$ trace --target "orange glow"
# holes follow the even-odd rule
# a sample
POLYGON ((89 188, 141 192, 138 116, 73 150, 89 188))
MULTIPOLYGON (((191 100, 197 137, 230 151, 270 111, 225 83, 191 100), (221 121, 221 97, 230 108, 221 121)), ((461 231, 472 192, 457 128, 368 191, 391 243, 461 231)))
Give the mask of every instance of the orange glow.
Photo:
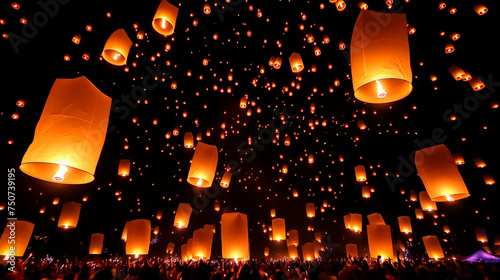
POLYGON ((104 234, 99 233, 95 233, 91 235, 91 238, 89 248, 89 254, 101 254, 103 245, 104 238, 104 234))
POLYGON ((158 7, 158 8, 154 16, 152 24, 154 29, 159 33, 164 36, 173 35, 175 27, 178 13, 178 8, 165 0, 162 0, 158 7))
POLYGON ((367 232, 368 242, 370 254, 372 258, 377 258, 375 257, 380 256, 384 259, 393 258, 393 245, 391 235, 391 231, 390 226, 386 225, 367 225, 367 232))
POLYGON ((427 236, 423 236, 422 239, 426 250, 429 257, 435 259, 444 258, 444 256, 443 251, 438 238, 436 237, 438 236, 431 235, 427 236))
POLYGON ((149 249, 151 232, 151 221, 144 219, 136 219, 128 222, 126 238, 126 255, 135 255, 137 259, 138 255, 146 255, 149 253, 149 249))
POLYGON ((130 39, 127 35, 124 29, 118 29, 110 35, 103 49, 102 53, 102 57, 109 63, 118 66, 126 65, 127 61, 128 54, 132 45, 132 41, 130 39))
POLYGON ((297 73, 302 71, 304 69, 304 65, 300 54, 294 52, 289 58, 290 66, 292 70, 293 73, 297 73))
POLYGON ((58 223, 58 227, 61 228, 76 228, 79 218, 81 207, 81 203, 73 202, 68 202, 63 204, 59 218, 58 223))
POLYGON ((222 254, 222 258, 229 259, 250 259, 248 232, 248 224, 247 215, 236 212, 231 213, 227 213, 222 215, 221 220, 221 234, 222 254))
POLYGON ((190 168, 188 173, 187 182, 195 186, 205 188, 209 188, 212 184, 213 180, 216 170, 218 158, 218 152, 217 147, 213 145, 209 145, 202 142, 198 142, 195 151, 190 168))

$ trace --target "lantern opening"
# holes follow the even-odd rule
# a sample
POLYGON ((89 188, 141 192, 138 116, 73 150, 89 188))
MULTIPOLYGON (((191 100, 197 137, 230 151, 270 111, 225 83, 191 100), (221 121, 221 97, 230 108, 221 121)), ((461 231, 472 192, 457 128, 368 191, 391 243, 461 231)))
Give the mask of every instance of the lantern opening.
POLYGON ((451 202, 456 201, 448 194, 445 195, 445 196, 447 200, 451 202))
POLYGON ((382 84, 377 80, 376 79, 377 87, 377 96, 378 98, 382 98, 386 97, 387 92, 383 89, 382 84))
POLYGON ((68 169, 66 166, 62 165, 61 164, 58 170, 54 176, 53 175, 53 180, 59 182, 63 181, 64 180, 64 176, 68 169))

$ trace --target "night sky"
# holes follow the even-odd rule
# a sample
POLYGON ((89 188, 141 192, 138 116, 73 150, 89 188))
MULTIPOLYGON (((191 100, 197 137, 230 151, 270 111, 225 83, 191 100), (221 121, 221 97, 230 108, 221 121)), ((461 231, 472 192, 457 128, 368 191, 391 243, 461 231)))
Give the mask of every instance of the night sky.
MULTIPOLYGON (((399 232, 397 216, 411 216, 413 230, 412 254, 423 255, 422 235, 438 235, 447 257, 470 254, 483 247, 475 238, 474 228, 479 227, 487 229, 490 249, 494 249, 494 235, 500 234, 497 185, 485 185, 483 174, 490 174, 499 181, 498 100, 500 77, 495 64, 499 59, 496 41, 497 14, 487 1, 446 1, 447 7, 440 11, 438 1, 395 1, 391 9, 381 0, 365 1, 373 11, 406 13, 407 21, 417 32, 408 36, 413 76, 413 91, 404 99, 387 104, 368 104, 355 99, 351 79, 349 48, 353 27, 360 10, 356 1, 347 1, 347 8, 341 12, 329 1, 209 1, 211 14, 203 13, 203 1, 170 2, 180 8, 174 34, 165 38, 154 30, 151 22, 160 1, 18 1, 20 10, 13 9, 10 1, 0 3, 0 32, 10 36, 0 40, 2 100, 0 104, 2 171, 5 186, 8 168, 16 168, 16 218, 36 223, 28 251, 40 256, 87 255, 91 233, 105 233, 103 256, 124 255, 125 244, 120 238, 125 221, 136 219, 149 219, 161 229, 150 248, 150 255, 164 257, 168 241, 176 244, 175 255, 195 230, 206 224, 216 224, 211 258, 220 256, 220 217, 223 212, 237 211, 248 215, 251 257, 261 258, 265 246, 271 247, 271 256, 280 257, 286 249, 286 242, 272 243, 261 225, 271 226, 270 209, 276 209, 277 217, 285 218, 287 230, 298 229, 300 245, 314 240, 314 232, 321 231, 334 256, 345 257, 345 243, 357 243, 361 253, 365 255, 367 215, 378 212, 391 227, 393 241, 401 240, 406 245, 409 237, 399 232), (35 128, 55 79, 84 76, 113 100, 108 130, 93 182, 83 185, 56 184, 35 179, 18 170, 21 160, 33 138, 35 128), (466 163, 458 167, 471 195, 466 199, 438 204, 438 210, 417 221, 413 210, 421 205, 408 199, 412 190, 419 192, 425 189, 413 162, 414 151, 438 144, 445 144, 452 153, 461 152, 466 163), (184 132, 202 133, 202 142, 217 146, 219 153, 217 172, 211 189, 199 189, 185 182, 194 151, 183 147, 184 132), (114 66, 99 58, 110 34, 121 27, 133 41, 126 66, 114 66), (63 202, 83 202, 78 228, 65 230, 56 226, 63 202), (467 82, 456 81, 447 70, 454 64, 480 77, 487 87, 476 93, 467 82), (181 202, 190 203, 194 209, 188 229, 173 228, 174 212, 181 202), (359 234, 345 229, 342 217, 349 213, 363 214, 363 232, 359 234), (143 86, 143 78, 154 73, 159 79, 144 96, 132 95, 133 86, 143 86), (301 54, 305 67, 301 73, 292 73, 288 60, 293 51, 301 54), (220 179, 227 165, 235 167, 229 189, 219 188, 220 179), (120 158, 133 161, 129 177, 120 177, 117 172, 120 158), (365 165, 368 178, 366 183, 355 182, 354 167, 358 165, 365 165), (305 203, 315 202, 316 218, 306 218, 305 203), (280 70, 267 65, 272 55, 284 59, 280 70), (361 187, 366 185, 376 189, 369 199, 361 197, 361 187), (472 8, 478 2, 491 9, 481 17, 472 8), (478 169, 472 160, 481 157, 488 166, 478 169), (445 54, 445 44, 452 42, 456 46, 453 53, 445 54), (240 108, 240 98, 247 95, 247 109, 240 108), (179 136, 164 137, 175 128, 179 127, 179 136), (81 44, 73 44, 72 37, 81 34, 81 44), (24 108, 15 105, 20 98, 27 100, 24 108), (19 22, 23 16, 33 23, 24 26, 19 22), (221 202, 221 212, 214 211, 215 200, 221 202), (450 32, 460 33, 460 39, 452 41, 450 32), (307 33, 314 35, 315 43, 307 43, 307 33), (136 37, 138 29, 147 35, 141 40, 136 37), (164 212, 162 220, 155 219, 158 209, 164 212), (451 234, 443 233, 443 225, 450 225, 451 234), (314 46, 321 48, 321 56, 314 56, 314 46), (360 130, 357 121, 362 120, 368 128, 360 130), (288 164, 288 174, 281 173, 282 164, 288 164), (286 136, 292 137, 290 146, 283 145, 286 136), (347 49, 339 50, 339 41, 345 42, 347 49), (314 163, 308 163, 308 154, 314 154, 314 163), (55 197, 61 198, 58 205, 51 204, 55 197), (91 54, 88 61, 81 58, 84 53, 91 54), (456 14, 449 13, 449 7, 456 7, 456 14), (325 200, 327 205, 324 212, 319 211, 325 200), (292 189, 298 190, 299 197, 293 197, 292 189), (177 89, 171 89, 172 81, 177 81, 177 89), (324 34, 331 42, 322 44, 324 34), (432 74, 439 78, 434 82, 428 77, 432 74), (93 28, 91 32, 84 30, 89 23, 93 28), (71 61, 62 59, 68 53, 71 61), (452 111, 457 119, 450 121, 452 111), (17 112, 17 121, 10 117, 17 112), (315 231, 306 231, 309 224, 315 231), (45 214, 38 213, 45 206, 45 214)), ((7 188, 1 188, 0 204, 7 204, 7 188)), ((0 212, 2 229, 8 215, 5 209, 0 212)))

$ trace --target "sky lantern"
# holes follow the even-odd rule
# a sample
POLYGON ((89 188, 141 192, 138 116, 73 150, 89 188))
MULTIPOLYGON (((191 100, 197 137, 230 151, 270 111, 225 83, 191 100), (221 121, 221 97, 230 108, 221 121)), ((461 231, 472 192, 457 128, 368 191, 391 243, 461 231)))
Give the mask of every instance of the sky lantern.
POLYGON ((335 0, 335 5, 337 10, 339 11, 343 11, 346 7, 346 2, 345 4, 344 0, 337 0, 336 2, 335 0))
POLYGON ((366 216, 369 222, 369 224, 374 225, 385 225, 385 222, 382 215, 378 213, 374 213, 366 216))
POLYGON ((448 69, 451 75, 458 81, 463 79, 466 74, 464 70, 458 66, 457 65, 453 65, 448 69))
POLYGON ((194 138, 192 132, 186 132, 184 135, 184 147, 187 148, 193 148, 194 146, 194 138))
POLYGON ((280 57, 276 57, 273 63, 273 68, 278 69, 282 68, 281 67, 282 62, 282 58, 280 57))
POLYGON ((351 218, 350 214, 346 215, 343 216, 344 220, 345 228, 347 229, 351 229, 351 218))
POLYGON ((79 34, 75 34, 72 39, 72 42, 75 44, 80 44, 81 40, 81 35, 79 34))
POLYGON ((421 191, 419 194, 419 198, 422 209, 426 211, 433 211, 437 210, 437 207, 436 202, 432 201, 426 191, 421 191))
POLYGON ((30 222, 22 220, 9 220, 1 236, 0 241, 0 255, 6 256, 8 255, 17 257, 21 257, 23 256, 31 238, 34 227, 34 224, 30 222), (11 238, 15 235, 15 239, 11 238), (15 244, 11 241, 15 240, 15 244), (14 252, 12 255, 12 250, 14 252))
POLYGON ((208 188, 212 185, 213 179, 215 175, 217 165, 218 155, 217 147, 213 145, 206 144, 202 142, 198 142, 195 151, 189 171, 188 175, 187 182, 195 186, 204 188, 208 188))
POLYGON ((128 159, 120 159, 119 164, 118 171, 118 175, 125 177, 129 175, 130 171, 130 160, 128 159))
POLYGON ((109 63, 113 65, 119 66, 126 65, 129 52, 131 47, 133 43, 132 42, 126 33, 124 29, 119 29, 112 33, 106 42, 102 53, 102 57, 109 63))
POLYGON ((307 203, 306 206, 306 214, 308 218, 312 218, 315 217, 315 207, 314 203, 307 203))
POLYGON ((309 154, 308 157, 308 163, 312 164, 313 162, 314 164, 314 154, 309 154))
POLYGON ((81 184, 88 183, 94 180, 94 173, 105 140, 111 104, 111 99, 98 90, 89 80, 82 76, 74 79, 56 79, 45 104, 42 114, 36 127, 33 141, 27 150, 22 160, 20 168, 23 172, 33 177, 50 182, 68 184, 81 184))
POLYGON ((287 164, 283 164, 282 168, 282 172, 283 174, 287 174, 288 172, 288 165, 287 164))
POLYGON ((358 120, 357 123, 357 125, 360 130, 364 130, 366 129, 366 125, 363 120, 358 120))
POLYGON ((315 249, 316 245, 315 244, 311 242, 308 242, 302 245, 302 256, 303 260, 310 261, 316 259, 315 249))
POLYGON ((214 204, 214 211, 216 211, 216 212, 220 211, 220 202, 219 201, 215 201, 214 204))
POLYGON ((400 14, 380 13, 363 9, 359 14, 355 24, 351 40, 351 47, 350 51, 351 61, 352 79, 355 97, 360 100, 369 103, 386 103, 399 100, 409 95, 412 90, 412 72, 410 64, 410 57, 407 30, 406 14, 400 14), (379 18, 384 18, 389 24, 379 28, 378 32, 374 32, 369 29, 373 22, 377 22, 379 18))
POLYGON ((201 259, 210 259, 211 255, 211 251, 214 232, 211 228, 204 228, 206 227, 195 230, 193 233, 192 256, 201 259))
MULTIPOLYGON (((443 144, 416 151, 415 156, 415 164, 420 177, 422 180, 429 196, 432 201, 442 202, 445 201, 453 201, 465 198, 470 196, 467 188, 457 167, 453 156, 444 144, 443 144)), ((422 209, 427 209, 423 205, 422 209)))
POLYGON ((206 14, 210 14, 211 13, 211 9, 210 4, 206 3, 205 3, 203 8, 203 12, 206 14))
POLYGON ((269 247, 265 247, 264 250, 264 255, 265 257, 269 256, 269 247))
POLYGON ((225 171, 225 172, 222 178, 220 183, 221 187, 226 188, 228 188, 232 177, 232 175, 229 171, 225 171))
POLYGON ((179 203, 174 220, 174 227, 181 228, 187 228, 189 223, 190 217, 192 212, 192 208, 190 204, 188 203, 179 203))
POLYGON ((297 230, 290 230, 288 233, 287 241, 287 245, 290 246, 290 245, 297 246, 299 245, 299 235, 297 230))
POLYGON ((272 230, 273 236, 273 241, 277 241, 286 240, 286 232, 285 219, 281 218, 276 218, 272 220, 272 226, 273 232, 272 230))
POLYGON ((346 244, 346 255, 348 259, 358 258, 358 251, 357 244, 352 244, 346 244))
POLYGON ((399 228, 400 226, 400 231, 406 234, 412 233, 411 221, 409 216, 399 216, 398 218, 399 228))
POLYGON ((221 216, 221 234, 222 254, 222 258, 235 260, 240 259, 244 259, 248 260, 250 257, 249 247, 248 230, 248 225, 247 216, 248 215, 236 212, 231 213, 226 213, 221 216))
POLYGON ((58 222, 58 227, 67 229, 70 228, 76 228, 79 218, 81 207, 81 203, 73 202, 67 202, 62 205, 62 207, 58 222))
POLYGON ((158 210, 156 214, 156 218, 157 220, 161 220, 163 216, 163 211, 162 210, 158 210))
POLYGON ((447 225, 443 225, 443 232, 447 234, 449 234, 451 231, 449 226, 447 225))
POLYGON ((137 257, 140 255, 146 255, 149 253, 149 249, 151 233, 151 221, 144 219, 137 219, 129 222, 127 229, 126 252, 127 255, 134 255, 137 257))
POLYGON ((484 243, 488 242, 488 239, 486 231, 484 228, 475 228, 475 232, 476 236, 478 242, 484 243))
POLYGON ((270 214, 271 218, 272 218, 276 217, 276 210, 275 209, 271 209, 270 212, 270 214))
POLYGON ((362 186, 362 197, 365 198, 370 198, 371 196, 370 187, 368 186, 362 186))
POLYGON ((473 159, 474 162, 477 168, 482 168, 486 167, 486 164, 481 158, 477 157, 473 159))
POLYGON ((321 231, 316 232, 314 233, 315 241, 321 243, 323 236, 323 232, 321 231))
POLYGON ((247 100, 246 96, 244 96, 240 98, 240 108, 246 108, 247 106, 247 100))
POLYGON ((479 3, 474 5, 474 10, 477 14, 481 16, 487 13, 488 9, 487 7, 479 3))
POLYGON ((182 261, 186 262, 190 260, 191 259, 191 255, 188 256, 188 247, 187 249, 188 245, 186 244, 182 244, 181 247, 181 257, 182 261))
POLYGON ((465 161, 463 156, 462 153, 454 153, 453 156, 454 160, 456 165, 461 165, 465 164, 465 161))
POLYGON ((422 239, 429 258, 439 259, 440 258, 444 258, 443 250, 442 249, 441 245, 437 236, 433 235, 429 235, 427 236, 423 236, 422 239))
POLYGON ((361 232, 362 230, 362 215, 360 214, 352 213, 354 214, 350 214, 350 229, 355 232, 361 232))
POLYGON ((122 240, 126 241, 127 239, 127 233, 128 227, 130 223, 130 221, 127 221, 124 226, 121 237, 121 241, 122 240))
POLYGON ((368 242, 370 254, 372 258, 376 258, 380 256, 384 259, 393 258, 393 245, 390 226, 386 225, 367 225, 367 230, 368 242))
POLYGON ((153 19, 152 25, 155 30, 162 35, 167 36, 173 34, 175 29, 176 21, 178 13, 178 8, 165 0, 162 0, 158 7, 153 19))
POLYGON ((89 254, 101 254, 103 245, 104 238, 104 234, 100 233, 95 233, 91 235, 91 238, 89 248, 89 254))
POLYGON ((175 244, 171 242, 169 242, 166 249, 166 253, 168 254, 172 254, 175 247, 175 244))
POLYGON ((363 165, 359 165, 355 167, 355 171, 356 179, 358 182, 363 182, 367 180, 367 178, 365 168, 363 165))
POLYGON ((482 81, 478 76, 474 76, 468 81, 470 85, 473 89, 474 91, 478 91, 483 89, 485 88, 485 84, 482 81))
POLYGON ((298 53, 293 52, 289 58, 290 66, 291 68, 293 73, 297 73, 301 72, 304 68, 304 65, 300 54, 298 53))
POLYGON ((156 235, 159 233, 159 228, 160 230, 159 225, 156 225, 153 230, 153 234, 156 235))
POLYGON ((299 256, 298 255, 297 247, 293 245, 288 245, 290 246, 287 246, 288 251, 288 255, 290 259, 295 259, 299 256))
POLYGON ((420 220, 424 218, 424 213, 422 209, 415 209, 415 214, 416 218, 420 220))
POLYGON ((483 174, 483 178, 485 182, 485 184, 490 185, 494 185, 495 183, 495 181, 492 175, 490 174, 483 174))

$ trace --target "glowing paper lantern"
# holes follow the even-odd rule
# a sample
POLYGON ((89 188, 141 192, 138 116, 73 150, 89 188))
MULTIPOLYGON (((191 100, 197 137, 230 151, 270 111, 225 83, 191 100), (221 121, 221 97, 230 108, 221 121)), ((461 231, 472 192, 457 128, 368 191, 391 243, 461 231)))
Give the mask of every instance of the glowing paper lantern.
POLYGON ((419 198, 422 209, 426 211, 433 211, 437 210, 437 207, 436 202, 432 201, 426 191, 421 191, 419 194, 419 198))
POLYGON ((384 259, 393 258, 393 244, 391 236, 391 231, 390 226, 386 225, 367 225, 367 232, 368 242, 370 254, 372 258, 376 258, 380 256, 384 259))
POLYGON ((475 231, 476 237, 478 242, 484 243, 488 242, 488 239, 486 231, 484 228, 476 228, 475 231))
POLYGON ((381 214, 377 213, 372 213, 374 214, 367 215, 368 220, 370 225, 385 225, 385 222, 381 214))
POLYGON ((228 171, 226 171, 223 176, 221 180, 221 184, 220 182, 221 187, 226 188, 228 188, 232 177, 232 174, 228 171))
POLYGON ((286 232, 285 219, 281 218, 277 218, 272 220, 272 226, 273 232, 272 230, 273 236, 273 241, 277 241, 286 240, 286 232))
POLYGON ((487 185, 494 185, 495 183, 495 181, 492 175, 490 174, 484 174, 483 177, 484 180, 487 185))
POLYGON ((465 164, 465 161, 463 155, 460 153, 454 153, 453 156, 454 160, 456 165, 461 165, 465 164))
POLYGON ((209 145, 202 142, 197 142, 196 148, 189 171, 188 175, 187 182, 193 185, 198 187, 207 188, 211 187, 216 170, 217 165, 218 155, 217 147, 213 145, 209 145))
POLYGON ((289 245, 288 247, 287 245, 288 251, 288 255, 290 259, 294 259, 298 257, 298 254, 297 247, 293 245, 289 245))
POLYGON ((481 158, 477 157, 473 159, 474 162, 477 167, 478 168, 482 168, 486 167, 486 164, 481 158))
POLYGON ((422 239, 427 252, 429 258, 433 258, 437 260, 439 258, 444 258, 444 256, 442 248, 438 239, 437 236, 431 235, 427 236, 423 236, 422 239))
POLYGON ((321 243, 323 235, 323 232, 321 231, 316 232, 314 233, 315 239, 315 241, 321 243))
POLYGON ((72 79, 56 79, 45 104, 42 114, 36 128, 33 141, 27 150, 22 160, 20 168, 24 173, 39 179, 51 182, 69 184, 81 184, 88 183, 94 180, 94 173, 106 136, 111 103, 111 99, 98 90, 85 76, 72 79))
POLYGON ((309 242, 302 245, 302 256, 303 260, 311 261, 315 259, 316 259, 315 249, 316 245, 314 243, 310 242, 309 242))
POLYGON ((410 62, 409 46, 407 36, 407 24, 405 14, 397 14, 381 13, 365 10, 361 10, 355 24, 351 40, 351 60, 352 80, 356 98, 367 103, 386 103, 398 100, 407 96, 412 90, 412 74, 410 62), (382 19, 389 24, 379 27, 375 33, 370 29, 374 22, 378 22, 382 19))
POLYGON ((424 217, 424 213, 422 209, 415 209, 415 214, 417 219, 423 219, 424 217))
POLYGON ((473 89, 474 91, 478 91, 484 89, 485 87, 485 85, 479 77, 475 76, 473 76, 469 81, 469 83, 473 89))
POLYGON ((128 55, 131 47, 133 43, 132 42, 126 33, 124 29, 119 29, 112 33, 106 42, 102 53, 102 57, 109 63, 113 65, 120 66, 125 65, 127 62, 128 55))
POLYGON ((190 204, 188 203, 179 203, 174 220, 174 227, 181 228, 187 228, 189 223, 190 217, 192 212, 192 208, 190 204))
POLYGON ((194 138, 192 133, 190 132, 186 132, 184 135, 184 147, 187 148, 193 148, 194 146, 194 138))
POLYGON ((104 238, 104 234, 99 233, 95 233, 91 235, 91 237, 89 249, 89 254, 101 254, 103 245, 104 238))
POLYGON ((358 256, 358 251, 357 244, 346 244, 346 254, 348 259, 355 258, 359 257, 358 256))
POLYGON ((171 254, 172 254, 175 247, 175 244, 170 242, 171 243, 168 243, 166 251, 166 253, 171 254))
POLYGON ((366 174, 365 167, 361 165, 359 165, 355 167, 355 171, 356 179, 358 182, 363 182, 367 180, 366 174))
POLYGON ((480 14, 480 16, 485 14, 486 12, 487 14, 488 8, 481 4, 475 4, 474 6, 474 10, 479 16, 480 14))
POLYGON ((212 243, 214 232, 211 228, 207 227, 203 227, 205 228, 197 229, 193 233, 192 256, 201 259, 210 259, 211 253, 212 243))
POLYGON ((191 255, 188 256, 187 244, 183 244, 182 246, 181 244, 181 259, 185 262, 186 262, 191 259, 191 255))
POLYGON ((370 187, 366 186, 363 186, 362 189, 362 197, 365 198, 370 198, 371 196, 370 187))
POLYGON ((175 28, 178 12, 178 8, 165 0, 162 0, 158 7, 158 8, 154 16, 152 24, 154 29, 159 33, 166 36, 173 34, 175 28))
POLYGON ((299 238, 298 231, 296 230, 291 230, 288 232, 287 245, 288 246, 292 245, 294 246, 298 246, 299 244, 299 238))
POLYGON ((351 229, 351 217, 349 213, 348 215, 344 215, 344 220, 345 228, 347 229, 351 229))
POLYGON ((350 214, 350 220, 351 230, 357 232, 361 232, 362 230, 362 215, 360 214, 350 214))
POLYGON ((446 225, 443 225, 443 232, 447 234, 451 232, 450 227, 446 225))
POLYGON ((236 212, 231 213, 226 213, 221 216, 221 232, 222 254, 222 258, 235 259, 249 259, 250 254, 249 250, 248 227, 247 215, 236 212))
POLYGON ((131 221, 127 221, 125 224, 124 229, 123 228, 121 239, 125 241, 127 240, 127 232, 128 226, 130 222, 131 221))
POLYGON ((135 255, 135 256, 147 254, 149 253, 150 238, 151 232, 151 221, 144 219, 137 219, 129 222, 127 226, 126 254, 129 255, 135 255))
POLYGON ((307 203, 306 206, 306 214, 308 218, 312 218, 315 217, 315 207, 314 203, 307 203))
POLYGON ((34 228, 34 224, 30 222, 21 220, 8 220, 0 239, 0 255, 8 256, 7 255, 19 257, 23 256, 30 240, 34 228), (12 240, 15 240, 15 243, 12 243, 12 240))
MULTIPOLYGON (((459 200, 470 196, 467 188, 459 172, 454 159, 452 155, 445 145, 441 144, 436 146, 431 147, 417 151, 415 155, 415 163, 417 170, 431 200, 439 202, 459 200)), ((423 209, 427 209, 427 207, 422 206, 423 209)))
POLYGON ((79 218, 81 207, 81 203, 73 202, 68 202, 63 204, 59 218, 58 223, 58 227, 61 228, 76 228, 79 218))
POLYGON ((270 214, 271 218, 272 218, 276 217, 276 210, 275 209, 271 209, 270 212, 270 214))
POLYGON ((450 74, 458 81, 463 79, 466 73, 465 73, 463 69, 458 66, 454 65, 449 68, 449 70, 450 74))
POLYGON ((269 254, 269 247, 265 247, 264 250, 264 255, 266 258, 269 254))
POLYGON ((304 69, 304 65, 300 54, 298 53, 293 52, 291 56, 289 58, 290 65, 293 73, 297 73, 302 71, 304 69))
POLYGON ((400 229, 400 231, 406 233, 406 234, 411 233, 412 233, 411 221, 409 216, 400 216, 399 218, 398 216, 398 221, 400 229))
POLYGON ((124 177, 129 175, 130 169, 130 160, 128 159, 120 159, 119 164, 118 173, 119 175, 124 177))

